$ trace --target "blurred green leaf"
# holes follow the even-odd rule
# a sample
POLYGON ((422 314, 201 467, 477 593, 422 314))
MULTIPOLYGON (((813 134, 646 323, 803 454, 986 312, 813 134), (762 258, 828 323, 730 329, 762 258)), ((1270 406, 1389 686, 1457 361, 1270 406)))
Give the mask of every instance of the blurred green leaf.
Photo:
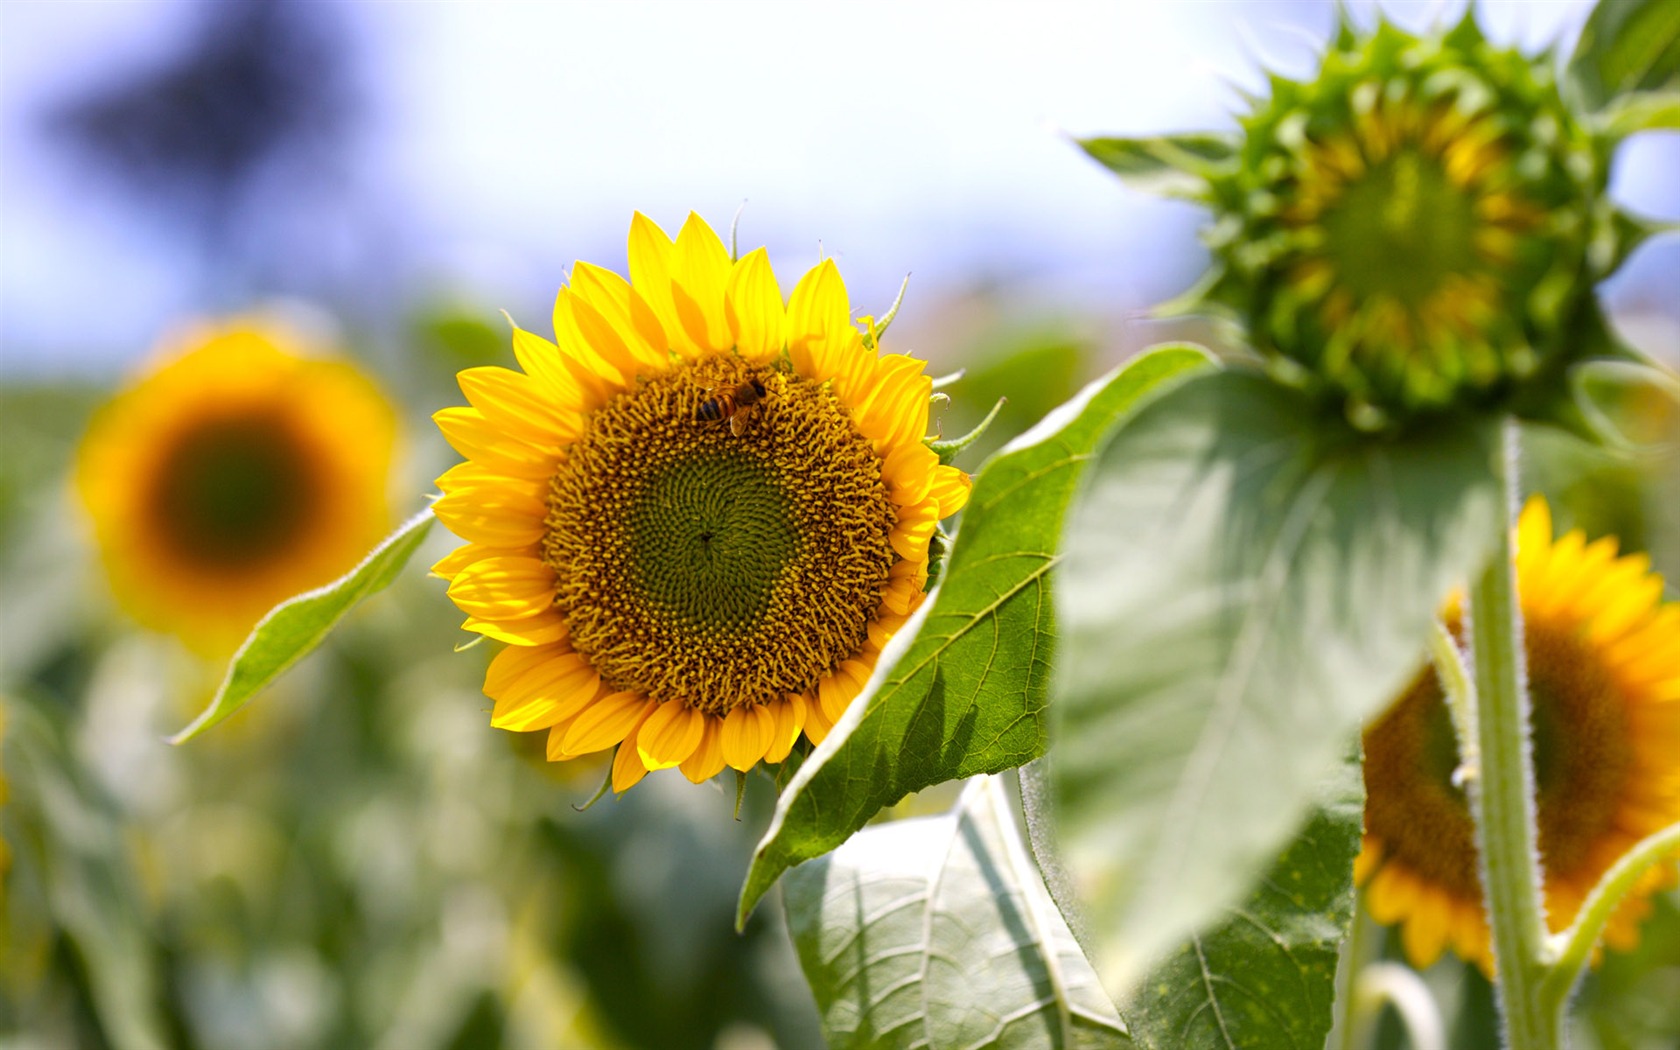
POLYGON ((833 1048, 985 1048, 1008 1047, 1102 1048, 1130 1046, 1124 1028, 1041 880, 1020 839, 1003 786, 995 776, 972 781, 952 814, 881 824, 855 836, 831 854, 790 871, 784 889, 790 929, 823 1018, 824 1036, 833 1048))
POLYGON ((1333 1021, 1334 986, 1340 946, 1353 915, 1352 862, 1360 847, 1364 801, 1360 763, 1350 760, 1337 767, 1305 829, 1281 854, 1244 903, 1228 910, 1219 925, 1196 935, 1149 973, 1124 1011, 1136 1041, 1161 1050, 1240 1047, 1260 1050, 1323 1046, 1333 1021))
POLYGON ((1239 142, 1236 136, 1216 133, 1185 133, 1175 135, 1137 138, 1099 137, 1078 140, 1079 147, 1134 189, 1162 196, 1201 200, 1206 195, 1207 177, 1236 158, 1239 142))
POLYGON ((982 463, 1011 439, 1030 428, 1060 404, 1071 398, 1095 375, 1091 362, 1097 351, 1090 337, 1073 326, 1057 321, 1041 321, 1014 327, 1000 321, 970 346, 964 356, 965 372, 950 388, 952 403, 940 416, 939 425, 944 432, 963 433, 982 422, 982 417, 1002 403, 994 422, 969 450, 970 462, 982 463))
POLYGON ((1619 98, 1636 92, 1659 91, 1680 87, 1680 5, 1671 0, 1600 0, 1584 27, 1565 74, 1582 104, 1592 111, 1604 110, 1619 98))
POLYGON ((1606 131, 1613 137, 1619 139, 1640 131, 1674 129, 1680 128, 1680 91, 1671 90, 1658 92, 1638 92, 1619 98, 1609 106, 1604 115, 1606 131))
POLYGON ((0 895, 0 977, 0 1027, 16 1004, 7 1000, 26 989, 25 975, 31 984, 42 977, 11 952, 22 948, 25 928, 44 924, 64 955, 55 965, 67 965, 93 1005, 92 1030, 77 1030, 95 1044, 144 1050, 172 1045, 164 1015, 156 945, 138 883, 132 844, 112 801, 95 787, 75 760, 63 727, 48 706, 7 698, 3 764, 10 795, 2 813, 8 841, 18 852, 0 895))
POLYGON ((1019 766, 1042 753, 1049 663, 1054 641, 1048 586, 1065 507, 1099 437, 1156 385, 1207 364, 1206 354, 1197 349, 1163 348, 1141 356, 1086 390, 986 464, 976 482, 940 586, 883 655, 872 680, 818 751, 804 764, 784 792, 742 889, 741 920, 787 868, 835 848, 886 805, 932 784, 1019 766))
POLYGON ((427 535, 434 518, 429 508, 409 519, 375 548, 360 564, 336 581, 283 602, 266 614, 234 655, 228 671, 210 704, 195 720, 168 740, 174 744, 184 743, 232 715, 292 665, 316 648, 347 613, 364 599, 386 588, 396 577, 427 535))
POLYGON ((1420 661, 1432 618, 1446 593, 1480 564, 1501 518, 1493 421, 1446 422, 1407 440, 1367 440, 1327 424, 1305 396, 1251 373, 1231 371, 1195 376, 1152 401, 1124 423, 1093 465, 1070 515, 1054 586, 1064 646, 1053 713, 1056 825, 1075 884, 1088 888, 1093 960, 1116 998, 1128 993, 1160 955, 1238 900, 1299 826, 1317 785, 1365 718, 1395 694, 1420 661))

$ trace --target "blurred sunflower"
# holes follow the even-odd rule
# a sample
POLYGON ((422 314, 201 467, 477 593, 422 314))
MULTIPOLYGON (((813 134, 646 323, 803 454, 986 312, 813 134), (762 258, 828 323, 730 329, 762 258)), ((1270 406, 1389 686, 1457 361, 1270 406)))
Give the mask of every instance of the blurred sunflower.
MULTIPOLYGON (((1569 925, 1600 876, 1641 838, 1680 820, 1680 603, 1662 601, 1663 582, 1644 555, 1618 556, 1614 537, 1588 543, 1580 530, 1554 541, 1547 503, 1537 497, 1526 506, 1519 523, 1517 565, 1533 712, 1533 752, 1538 795, 1538 828, 1549 926, 1556 932, 1569 925)), ((1383 923, 1403 923, 1402 942, 1408 959, 1419 968, 1432 964, 1447 946, 1488 971, 1492 964, 1472 823, 1465 794, 1454 780, 1459 758, 1449 712, 1434 668, 1428 668, 1365 735, 1366 835, 1354 870, 1372 915, 1383 923)), ((1606 927, 1605 942, 1620 951, 1633 947, 1652 893, 1673 881, 1671 865, 1653 867, 1606 927)), ((1457 633, 1461 620, 1457 609, 1448 609, 1448 625, 1457 633)))
POLYGON ((297 356, 298 337, 272 324, 247 319, 201 328, 95 415, 79 449, 75 483, 90 516, 112 588, 120 602, 140 623, 178 635, 198 651, 219 655, 233 648, 270 606, 348 571, 390 525, 386 491, 397 431, 395 410, 368 378, 348 363, 297 356))
POLYGON ((492 660, 485 683, 497 728, 547 731, 547 756, 555 762, 617 746, 611 785, 623 792, 650 771, 678 766, 692 782, 786 758, 801 733, 819 743, 867 680, 883 646, 922 601, 935 523, 964 506, 971 486, 967 474, 942 464, 924 443, 931 387, 922 362, 903 355, 878 356, 873 320, 854 326, 839 270, 827 260, 801 278, 786 306, 763 247, 735 261, 711 228, 692 214, 675 241, 638 213, 629 237, 630 280, 580 261, 554 305, 556 344, 516 328, 512 345, 523 372, 493 367, 467 369, 458 378, 471 406, 443 409, 433 418, 466 461, 441 476, 437 518, 468 542, 433 568, 467 617, 464 628, 510 644, 492 660))

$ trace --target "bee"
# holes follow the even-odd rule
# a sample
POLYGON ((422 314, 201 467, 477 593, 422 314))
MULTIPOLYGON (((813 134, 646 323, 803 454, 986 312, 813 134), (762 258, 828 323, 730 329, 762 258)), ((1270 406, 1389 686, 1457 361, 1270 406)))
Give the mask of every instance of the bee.
POLYGON ((767 389, 759 379, 751 378, 728 390, 712 389, 710 397, 700 403, 695 412, 695 420, 702 422, 729 421, 731 434, 739 438, 745 431, 755 411, 755 406, 767 396, 767 389))

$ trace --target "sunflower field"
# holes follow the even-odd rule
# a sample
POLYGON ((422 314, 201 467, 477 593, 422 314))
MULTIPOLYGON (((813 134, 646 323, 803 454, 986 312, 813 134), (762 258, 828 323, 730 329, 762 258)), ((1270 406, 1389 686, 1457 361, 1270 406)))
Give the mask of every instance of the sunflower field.
POLYGON ((1405 6, 1273 0, 1097 7, 401 4, 164 0, 74 6, 21 0, 0 13, 0 255, 0 1048, 1088 1049, 1655 1050, 1680 1045, 1680 240, 1680 2, 1660 0, 1405 6))

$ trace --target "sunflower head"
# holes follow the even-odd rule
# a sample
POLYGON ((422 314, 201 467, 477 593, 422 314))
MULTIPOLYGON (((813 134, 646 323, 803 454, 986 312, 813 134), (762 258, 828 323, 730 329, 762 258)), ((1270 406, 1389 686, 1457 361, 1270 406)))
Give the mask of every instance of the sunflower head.
POLYGON ((1208 296, 1241 314, 1256 346, 1285 375, 1341 400, 1356 426, 1388 428, 1422 413, 1499 401, 1527 379, 1577 354, 1592 284, 1608 270, 1615 230, 1605 192, 1608 166, 1603 150, 1561 99, 1551 64, 1491 46, 1469 16, 1445 36, 1416 37, 1386 23, 1360 37, 1344 26, 1313 81, 1271 80, 1271 95, 1243 120, 1243 141, 1237 160, 1208 181, 1217 218, 1207 237, 1221 269, 1208 296))
POLYGON ((226 652, 275 603, 345 572, 376 542, 390 524, 386 490, 396 437, 396 412, 371 382, 349 363, 302 355, 303 337, 269 321, 248 319, 199 328, 168 348, 145 374, 95 414, 79 449, 76 484, 91 520, 113 590, 128 612, 149 626, 176 634, 203 652, 226 652))
MULTIPOLYGON (((1524 511, 1518 529, 1517 570, 1528 660, 1539 834, 1549 926, 1555 931, 1568 926, 1597 881, 1636 841, 1680 819, 1680 604, 1662 601, 1662 582, 1643 555, 1619 556, 1613 538, 1588 542, 1578 530, 1554 541, 1548 506, 1537 498, 1524 511)), ((1492 967, 1472 822, 1459 776, 1459 754, 1441 686, 1432 669, 1424 669, 1397 702, 1365 733, 1366 839, 1355 869, 1373 917, 1402 925, 1402 943, 1413 964, 1427 967, 1448 946, 1486 969, 1492 967)), ((1673 879, 1671 867, 1653 870, 1614 915, 1604 937, 1611 948, 1631 948, 1651 893, 1673 879)), ((1458 615, 1449 608, 1448 623, 1457 630, 1458 615)))
POLYGON ((467 460, 444 475, 435 513, 467 543, 436 566, 471 630, 508 643, 489 668, 484 691, 495 700, 494 726, 547 732, 551 760, 614 749, 613 786, 623 791, 651 770, 677 766, 693 781, 786 758, 801 734, 819 743, 869 677, 882 647, 921 601, 936 523, 966 502, 969 481, 924 444, 931 385, 915 358, 879 354, 874 331, 853 323, 843 283, 832 261, 808 271, 785 303, 763 248, 734 259, 706 223, 692 215, 675 241, 638 214, 629 241, 631 280, 581 262, 555 304, 555 342, 516 328, 513 347, 522 369, 478 368, 459 374, 469 406, 437 412, 439 428, 467 460))

